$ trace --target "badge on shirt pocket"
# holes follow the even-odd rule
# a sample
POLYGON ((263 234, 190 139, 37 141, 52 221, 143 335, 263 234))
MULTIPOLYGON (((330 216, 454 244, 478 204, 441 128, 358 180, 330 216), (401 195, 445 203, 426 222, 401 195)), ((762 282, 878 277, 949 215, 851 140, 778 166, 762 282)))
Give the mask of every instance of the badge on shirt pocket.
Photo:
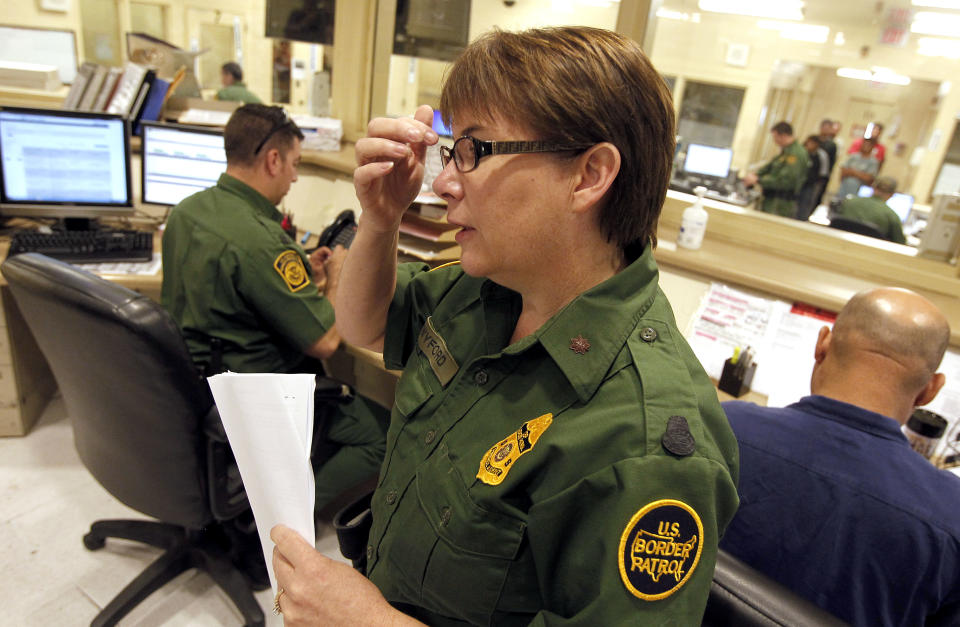
POLYGON ((499 485, 504 480, 517 459, 531 450, 541 436, 551 424, 553 419, 553 413, 548 413, 526 422, 516 431, 500 441, 488 450, 481 461, 477 476, 480 481, 489 485, 499 485))
POLYGON ((287 250, 280 254, 275 260, 273 265, 276 270, 281 276, 291 292, 296 292, 303 288, 310 283, 310 280, 302 259, 296 251, 292 250, 287 250))

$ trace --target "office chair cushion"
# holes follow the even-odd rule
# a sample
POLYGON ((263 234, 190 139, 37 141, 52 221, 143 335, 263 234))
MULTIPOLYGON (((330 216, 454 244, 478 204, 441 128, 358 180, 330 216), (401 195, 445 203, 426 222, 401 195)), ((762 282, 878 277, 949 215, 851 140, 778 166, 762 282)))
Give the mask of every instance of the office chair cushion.
POLYGON ((706 627, 769 627, 773 626, 796 627, 832 627, 846 624, 829 613, 752 568, 723 550, 719 550, 711 588, 702 625, 706 627))
POLYGON ((1 270, 59 385, 74 428, 75 444, 82 460, 98 481, 122 502, 146 514, 165 521, 196 528, 212 519, 207 498, 201 421, 212 403, 206 384, 198 375, 178 329, 161 306, 144 296, 75 267, 32 252, 8 258, 1 270))

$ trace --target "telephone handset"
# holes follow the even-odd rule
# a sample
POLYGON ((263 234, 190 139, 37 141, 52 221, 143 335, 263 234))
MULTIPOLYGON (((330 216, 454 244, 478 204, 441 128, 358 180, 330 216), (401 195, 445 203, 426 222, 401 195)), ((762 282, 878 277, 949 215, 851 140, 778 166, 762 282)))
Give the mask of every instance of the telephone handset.
POLYGON ((351 245, 357 230, 357 225, 354 212, 348 209, 341 212, 334 221, 334 222, 323 230, 319 236, 317 247, 326 246, 332 249, 337 245, 341 245, 348 249, 351 245))

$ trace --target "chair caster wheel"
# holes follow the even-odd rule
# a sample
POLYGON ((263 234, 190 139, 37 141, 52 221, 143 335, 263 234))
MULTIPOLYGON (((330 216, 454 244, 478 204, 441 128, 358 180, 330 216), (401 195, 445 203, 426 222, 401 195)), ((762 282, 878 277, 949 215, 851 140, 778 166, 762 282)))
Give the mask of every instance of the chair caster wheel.
POLYGON ((105 546, 105 539, 92 533, 88 533, 83 536, 83 543, 86 548, 91 551, 100 549, 105 546))

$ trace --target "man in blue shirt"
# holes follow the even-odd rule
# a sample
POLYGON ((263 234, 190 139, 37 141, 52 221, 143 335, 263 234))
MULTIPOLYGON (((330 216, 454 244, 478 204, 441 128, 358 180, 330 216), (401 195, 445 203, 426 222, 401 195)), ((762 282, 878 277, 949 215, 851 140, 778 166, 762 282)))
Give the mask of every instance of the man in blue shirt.
POLYGON ((786 408, 766 408, 743 402, 723 403, 740 445, 740 507, 719 546, 813 602, 854 625, 959 625, 960 613, 960 478, 937 468, 911 448, 901 429, 915 407, 931 402, 944 383, 944 376, 936 372, 950 339, 949 325, 940 311, 927 300, 908 290, 880 288, 855 295, 840 312, 833 329, 820 329, 810 387, 813 394, 786 408))

